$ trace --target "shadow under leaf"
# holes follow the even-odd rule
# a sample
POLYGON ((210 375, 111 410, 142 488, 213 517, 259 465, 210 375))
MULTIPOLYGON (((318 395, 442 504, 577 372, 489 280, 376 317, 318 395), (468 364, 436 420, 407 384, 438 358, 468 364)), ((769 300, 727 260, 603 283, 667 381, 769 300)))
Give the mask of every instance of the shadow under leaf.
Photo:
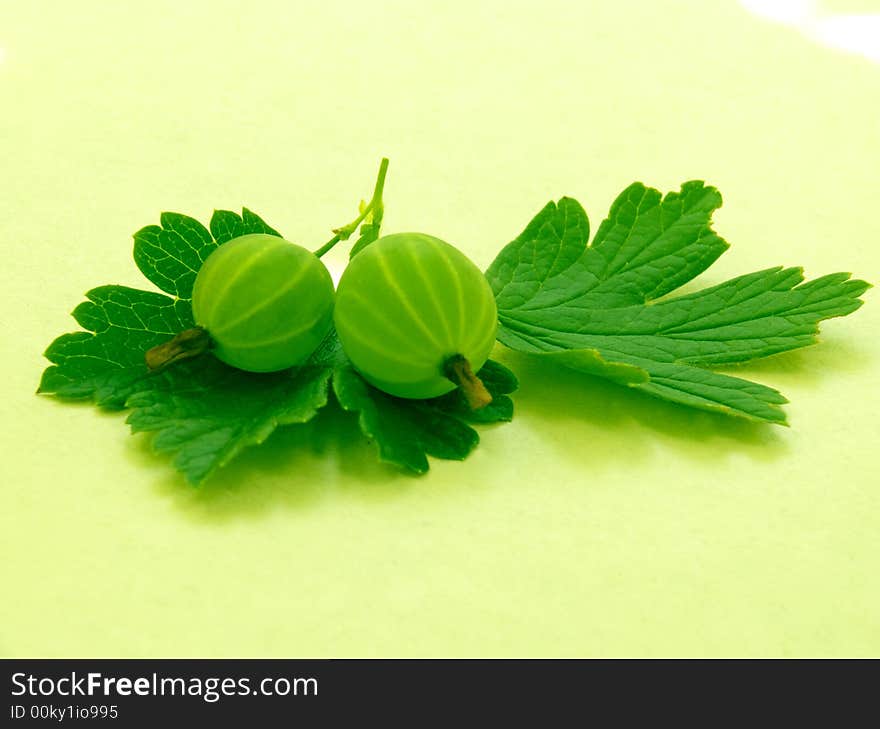
MULTIPOLYGON (((521 383, 515 397, 518 421, 529 425, 539 439, 551 442, 567 459, 582 462, 585 472, 596 472, 622 461, 632 463, 662 456, 663 450, 696 462, 715 463, 727 457, 744 456, 757 461, 772 461, 788 453, 785 428, 693 409, 657 399, 626 387, 543 361, 538 357, 498 347, 494 358, 514 369, 521 383)), ((384 502, 423 484, 420 478, 378 460, 375 445, 361 433, 356 418, 342 410, 333 399, 308 423, 281 427, 258 448, 249 448, 199 488, 191 488, 152 449, 148 435, 134 437, 131 452, 141 467, 151 467, 166 474, 155 482, 161 496, 173 500, 190 519, 210 523, 250 517, 259 518, 280 507, 297 510, 317 505, 334 494, 361 500, 384 502)), ((812 383, 827 369, 858 369, 866 360, 846 342, 829 341, 817 346, 768 358, 734 370, 781 375, 812 383)))
POLYGON ((152 467, 163 474, 156 479, 156 488, 160 495, 172 501, 191 519, 203 522, 214 522, 251 517, 258 518, 279 508, 299 510, 315 506, 334 493, 371 501, 392 498, 408 485, 416 486, 419 481, 398 468, 378 461, 374 447, 358 429, 357 420, 331 402, 308 423, 280 427, 259 447, 248 448, 199 487, 188 486, 181 474, 169 468, 168 458, 155 453, 149 435, 136 435, 131 452, 141 467, 152 467))
POLYGON ((526 414, 527 421, 545 437, 554 442, 568 459, 582 460, 586 468, 597 470, 623 460, 630 462, 642 460, 662 448, 697 461, 716 462, 725 456, 740 453, 757 460, 774 460, 787 451, 785 430, 776 426, 694 409, 655 398, 630 388, 543 361, 540 357, 507 350, 497 358, 516 372, 521 382, 515 403, 520 422, 526 414))

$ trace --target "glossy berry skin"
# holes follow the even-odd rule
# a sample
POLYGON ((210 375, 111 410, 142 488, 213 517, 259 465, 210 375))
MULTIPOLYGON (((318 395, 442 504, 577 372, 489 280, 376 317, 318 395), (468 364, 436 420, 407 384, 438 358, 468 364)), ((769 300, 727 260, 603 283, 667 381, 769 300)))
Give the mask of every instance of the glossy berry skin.
POLYGON ((459 250, 437 238, 419 233, 402 233, 382 237, 354 256, 338 284, 334 320, 343 349, 354 366, 368 382, 387 393, 404 398, 432 398, 450 391, 457 386, 444 375, 444 365, 450 357, 460 354, 467 358, 475 373, 484 364, 494 344, 497 327, 497 309, 493 293, 481 271, 459 250))
POLYGON ((211 253, 198 272, 194 286, 192 304, 196 324, 206 329, 213 342, 213 353, 224 362, 240 369, 256 372, 276 371, 302 364, 317 347, 331 327, 334 298, 333 284, 327 269, 313 253, 279 237, 266 234, 250 234, 228 241, 211 253))

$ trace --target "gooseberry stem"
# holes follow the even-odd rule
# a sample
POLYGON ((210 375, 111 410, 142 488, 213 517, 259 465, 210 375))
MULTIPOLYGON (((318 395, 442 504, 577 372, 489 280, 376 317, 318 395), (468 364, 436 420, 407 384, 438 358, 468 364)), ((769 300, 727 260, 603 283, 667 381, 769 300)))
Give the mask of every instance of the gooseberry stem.
POLYGON ((366 218, 372 213, 373 224, 380 225, 384 211, 382 196, 389 162, 388 158, 382 158, 372 197, 369 203, 364 206, 357 218, 346 225, 334 230, 334 236, 322 246, 314 252, 317 257, 321 257, 341 241, 346 240, 352 235, 366 218))
POLYGON ((200 326, 182 331, 170 340, 154 347, 146 352, 145 359, 147 366, 151 371, 156 371, 164 368, 173 363, 181 360, 195 357, 207 351, 214 345, 207 331, 200 326))
POLYGON ((483 383, 473 371, 467 358, 460 354, 456 354, 446 360, 443 367, 444 375, 458 386, 471 410, 479 410, 492 402, 492 396, 488 391, 483 383))

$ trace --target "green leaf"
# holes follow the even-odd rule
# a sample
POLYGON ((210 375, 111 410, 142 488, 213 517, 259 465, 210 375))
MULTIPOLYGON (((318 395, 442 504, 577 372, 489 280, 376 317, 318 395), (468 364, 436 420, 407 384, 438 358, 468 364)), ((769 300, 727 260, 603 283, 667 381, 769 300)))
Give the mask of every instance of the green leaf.
POLYGON ((121 286, 103 286, 87 292, 87 300, 74 310, 73 315, 77 322, 87 330, 63 335, 52 342, 44 355, 54 364, 44 371, 38 391, 69 399, 92 399, 99 405, 111 408, 123 408, 126 399, 148 373, 144 360, 144 351, 168 339, 179 331, 193 326, 189 303, 160 294, 121 286))
POLYGON ((512 403, 506 395, 516 389, 516 377, 500 364, 489 361, 478 373, 493 396, 493 402, 480 414, 469 411, 457 392, 429 400, 409 400, 390 396, 369 385, 350 365, 344 364, 334 369, 333 388, 338 401, 344 410, 358 413, 361 431, 376 442, 381 460, 401 466, 415 473, 424 473, 429 469, 428 456, 452 460, 463 460, 479 442, 479 435, 466 422, 499 422, 512 419, 512 403))
POLYGON ((784 425, 783 396, 773 389, 735 377, 709 372, 706 366, 743 362, 815 343, 820 320, 847 314, 858 308, 867 285, 845 273, 832 274, 805 283, 801 269, 777 267, 739 277, 689 295, 658 300, 708 268, 728 246, 711 228, 711 214, 722 203, 718 191, 694 180, 664 197, 657 191, 635 182, 619 196, 588 247, 589 225, 583 208, 569 197, 547 205, 518 238, 504 248, 487 272, 499 305, 499 340, 509 347, 555 359, 566 366, 606 378, 681 404, 784 425))
POLYGON ((251 234, 262 233, 282 237, 279 233, 268 225, 257 215, 248 209, 244 207, 241 215, 225 210, 215 210, 210 223, 210 230, 217 245, 221 244, 238 237, 251 234))
POLYGON ((218 245, 206 228, 197 220, 182 214, 166 212, 160 216, 160 225, 146 226, 134 234, 134 258, 138 267, 147 278, 162 290, 177 297, 185 299, 190 299, 196 275, 203 262, 218 245))
POLYGON ((134 258, 138 267, 147 278, 162 290, 174 296, 190 300, 196 275, 202 264, 219 245, 238 236, 255 233, 280 234, 247 208, 243 208, 241 216, 231 211, 217 210, 213 214, 209 230, 198 221, 188 216, 171 212, 161 213, 159 225, 146 226, 135 233, 134 258))
POLYGON ((156 451, 175 454, 174 464, 192 484, 199 484, 218 468, 226 464, 246 447, 262 443, 278 426, 309 422, 327 402, 329 378, 332 370, 325 366, 306 365, 298 370, 267 374, 255 374, 229 367, 209 354, 199 358, 173 366, 142 383, 146 387, 128 397, 125 405, 133 410, 127 420, 134 432, 155 432, 153 444, 156 451))

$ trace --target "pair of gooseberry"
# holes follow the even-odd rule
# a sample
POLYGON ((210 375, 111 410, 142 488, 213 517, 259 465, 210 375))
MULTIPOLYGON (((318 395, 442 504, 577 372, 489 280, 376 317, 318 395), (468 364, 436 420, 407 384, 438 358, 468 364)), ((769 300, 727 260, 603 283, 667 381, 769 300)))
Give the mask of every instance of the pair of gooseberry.
POLYGON ((304 364, 335 324, 345 354, 366 380, 386 393, 405 398, 432 398, 461 387, 473 409, 486 404, 492 399, 474 374, 485 362, 496 338, 497 310, 492 290, 480 270, 460 251, 435 237, 419 233, 385 235, 357 254, 346 268, 335 292, 327 269, 313 252, 276 236, 264 234, 246 235, 223 244, 209 256, 196 276, 192 301, 196 326, 146 354, 152 369, 210 348, 221 361, 247 371, 270 372, 304 364))

